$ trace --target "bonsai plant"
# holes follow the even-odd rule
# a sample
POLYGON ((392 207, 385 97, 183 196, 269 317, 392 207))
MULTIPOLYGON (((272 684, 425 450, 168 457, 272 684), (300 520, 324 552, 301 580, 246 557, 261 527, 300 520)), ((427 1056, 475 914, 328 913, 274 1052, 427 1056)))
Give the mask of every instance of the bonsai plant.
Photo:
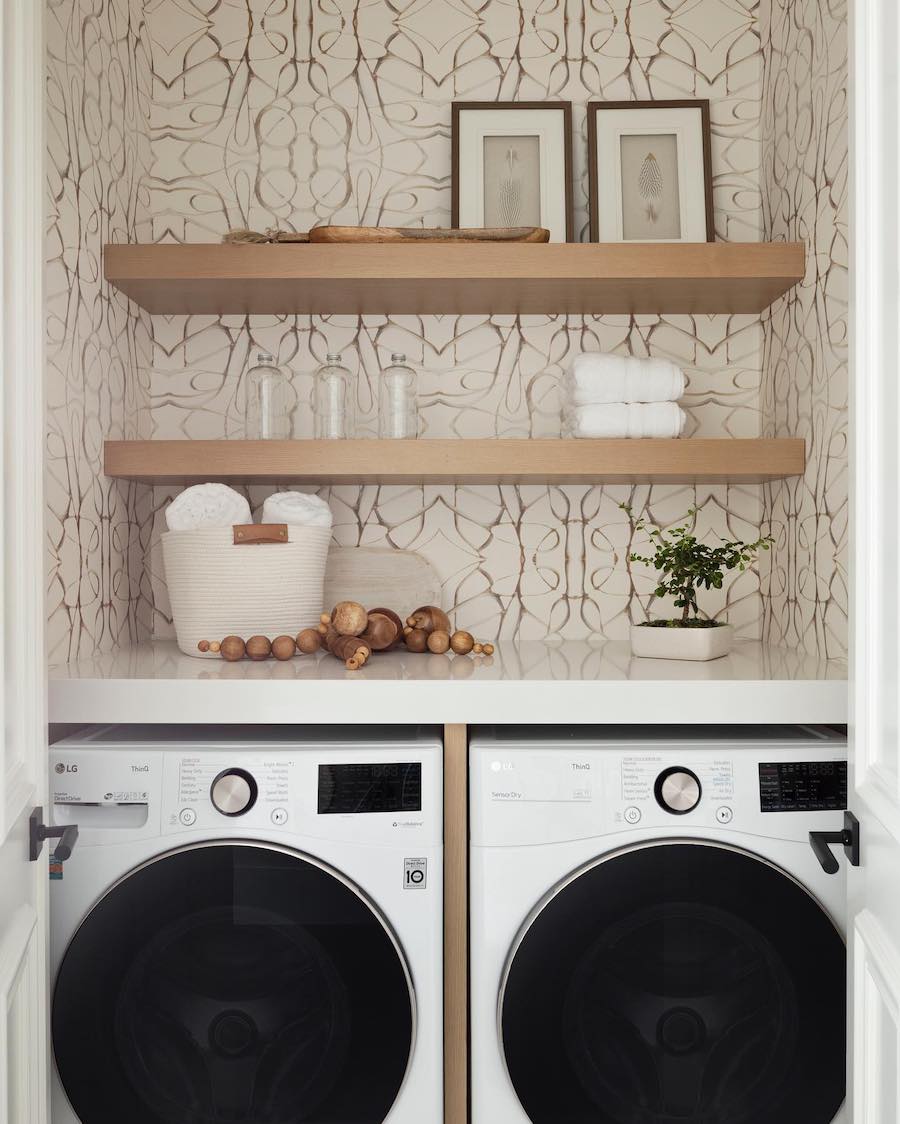
MULTIPOLYGON (((699 589, 722 589, 725 573, 734 570, 743 571, 756 560, 760 551, 770 550, 771 536, 763 536, 751 543, 734 540, 721 540, 718 546, 711 546, 700 541, 693 532, 693 522, 698 510, 691 507, 677 526, 667 529, 651 526, 643 518, 634 521, 634 530, 646 532, 652 546, 653 554, 630 553, 629 559, 655 568, 658 574, 655 597, 672 596, 681 613, 679 618, 650 621, 631 627, 632 654, 662 658, 708 660, 726 655, 732 647, 733 631, 731 625, 701 616, 697 598, 699 589)), ((621 508, 631 515, 631 507, 622 503, 621 508)))

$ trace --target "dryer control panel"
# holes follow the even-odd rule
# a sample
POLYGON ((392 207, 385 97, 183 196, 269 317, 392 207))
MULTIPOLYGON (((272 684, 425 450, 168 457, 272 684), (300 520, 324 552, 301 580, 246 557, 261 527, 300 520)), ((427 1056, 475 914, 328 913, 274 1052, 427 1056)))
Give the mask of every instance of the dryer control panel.
POLYGON ((629 835, 643 831, 662 831, 669 835, 706 831, 737 830, 775 838, 806 841, 809 830, 827 828, 846 803, 846 751, 839 739, 789 744, 761 741, 730 744, 699 738, 644 740, 610 739, 608 743, 561 739, 557 747, 535 741, 475 738, 472 745, 471 798, 472 838, 477 843, 508 845, 563 842, 619 832, 629 835))

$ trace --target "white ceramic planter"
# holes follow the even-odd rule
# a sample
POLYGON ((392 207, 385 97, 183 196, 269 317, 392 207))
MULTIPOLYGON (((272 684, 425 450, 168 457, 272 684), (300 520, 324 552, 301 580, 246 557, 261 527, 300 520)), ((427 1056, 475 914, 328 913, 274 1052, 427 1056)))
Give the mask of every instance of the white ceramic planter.
POLYGON ((631 625, 631 649, 633 656, 674 660, 707 661, 721 658, 729 653, 733 645, 734 631, 731 625, 723 625, 713 628, 660 628, 631 625))

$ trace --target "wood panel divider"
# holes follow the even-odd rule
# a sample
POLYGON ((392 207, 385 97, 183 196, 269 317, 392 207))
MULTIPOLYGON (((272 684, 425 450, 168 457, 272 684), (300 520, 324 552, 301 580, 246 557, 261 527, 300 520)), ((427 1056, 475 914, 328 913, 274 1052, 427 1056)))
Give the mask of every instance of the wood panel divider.
POLYGON ((468 731, 467 725, 445 725, 444 730, 444 1109, 444 1124, 467 1124, 469 1117, 469 1012, 468 995, 469 973, 468 929, 468 731))

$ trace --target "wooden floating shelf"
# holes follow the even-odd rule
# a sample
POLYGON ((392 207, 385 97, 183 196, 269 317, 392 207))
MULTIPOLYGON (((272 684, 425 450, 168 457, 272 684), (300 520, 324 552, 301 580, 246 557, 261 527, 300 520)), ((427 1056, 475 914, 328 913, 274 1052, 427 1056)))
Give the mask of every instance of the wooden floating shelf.
POLYGON ((278 245, 160 244, 106 245, 104 256, 105 279, 146 310, 158 314, 564 314, 671 314, 760 313, 805 276, 805 246, 801 243, 596 244, 514 244, 424 245, 278 245))
POLYGON ((805 467, 804 439, 700 439, 646 439, 557 440, 515 439, 386 441, 382 440, 194 441, 190 440, 108 441, 105 446, 105 475, 162 485, 215 481, 248 483, 287 482, 310 484, 573 484, 669 482, 754 483, 803 474, 805 467))

